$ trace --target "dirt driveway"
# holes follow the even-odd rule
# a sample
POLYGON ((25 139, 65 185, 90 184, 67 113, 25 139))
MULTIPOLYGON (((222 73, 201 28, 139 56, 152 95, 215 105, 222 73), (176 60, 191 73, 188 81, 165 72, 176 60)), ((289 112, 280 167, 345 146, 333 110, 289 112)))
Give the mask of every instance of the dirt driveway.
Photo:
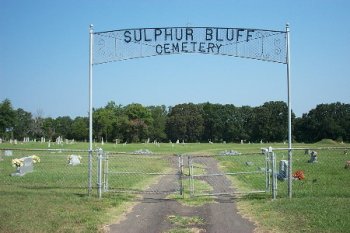
MULTIPOLYGON (((107 231, 111 233, 180 233, 188 232, 204 233, 246 233, 253 232, 255 228, 254 224, 241 217, 237 212, 234 198, 229 196, 217 196, 214 203, 208 203, 198 207, 193 207, 185 206, 174 200, 166 198, 166 194, 144 194, 141 199, 137 201, 133 208, 126 214, 120 222, 108 226, 107 231)), ((162 177, 167 180, 163 180, 155 185, 165 185, 174 182, 170 177, 162 177)), ((214 183, 219 184, 231 183, 225 176, 218 176, 217 179, 226 179, 214 183)), ((211 165, 211 169, 218 170, 216 160, 212 158, 211 165)), ((214 189, 221 188, 214 185, 214 189)))

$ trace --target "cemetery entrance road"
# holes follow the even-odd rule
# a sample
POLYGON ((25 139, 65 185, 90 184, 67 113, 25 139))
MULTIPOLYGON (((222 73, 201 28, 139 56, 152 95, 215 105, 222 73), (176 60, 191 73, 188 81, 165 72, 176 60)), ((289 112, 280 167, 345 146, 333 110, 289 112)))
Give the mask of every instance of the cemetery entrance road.
MULTIPOLYGON (((175 232, 180 229, 187 229, 191 232, 221 233, 246 233, 253 232, 255 228, 254 224, 246 219, 239 215, 236 206, 235 199, 230 196, 218 196, 214 198, 214 202, 203 204, 202 206, 194 207, 185 206, 173 199, 167 198, 166 194, 144 194, 140 200, 136 201, 134 206, 129 212, 125 214, 119 222, 106 226, 106 231, 112 233, 141 233, 148 232, 160 233, 175 232), (198 222, 192 220, 190 224, 180 225, 171 219, 203 219, 198 222)), ((160 185, 165 186, 171 184, 175 178, 171 176, 164 176, 155 186, 160 185)), ((224 175, 218 178, 223 180, 217 184, 227 184, 228 180, 224 175)), ((218 169, 218 163, 212 163, 212 169, 218 169)), ((152 187, 152 189, 165 190, 167 187, 152 187)), ((213 187, 221 189, 221 187, 213 187)))

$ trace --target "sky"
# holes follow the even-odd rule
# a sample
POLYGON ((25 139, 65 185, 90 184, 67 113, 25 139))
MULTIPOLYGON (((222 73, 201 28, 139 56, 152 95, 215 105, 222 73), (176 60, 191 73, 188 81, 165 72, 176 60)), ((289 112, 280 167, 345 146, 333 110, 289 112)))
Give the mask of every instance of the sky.
MULTIPOLYGON (((290 38, 291 104, 293 112, 298 116, 308 112, 319 104, 339 102, 350 103, 350 25, 350 0, 309 0, 277 1, 181 0, 177 1, 137 0, 116 1, 108 0, 56 0, 0 0, 0 100, 10 99, 14 109, 21 108, 29 112, 47 117, 69 116, 73 118, 77 116, 88 116, 89 104, 89 25, 93 23, 95 32, 129 28, 176 27, 174 26, 203 27, 255 28, 284 31, 287 22, 290 26, 290 38)), ((195 54, 170 55, 122 61, 93 66, 93 108, 104 107, 110 101, 125 106, 132 103, 139 103, 145 106, 158 105, 172 106, 183 103, 202 103, 206 102, 242 106, 246 105, 254 107, 269 101, 287 101, 287 90, 286 65, 277 63, 232 57, 195 54)))

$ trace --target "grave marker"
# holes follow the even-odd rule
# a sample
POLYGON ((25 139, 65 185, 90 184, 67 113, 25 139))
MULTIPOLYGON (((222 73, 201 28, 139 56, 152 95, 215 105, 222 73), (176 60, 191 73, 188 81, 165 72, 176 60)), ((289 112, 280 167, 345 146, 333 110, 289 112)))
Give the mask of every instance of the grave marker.
POLYGON ((13 151, 11 150, 5 150, 4 153, 5 156, 12 156, 13 155, 13 151))
POLYGON ((68 164, 74 166, 81 164, 81 156, 75 155, 70 155, 68 159, 68 164))
POLYGON ((285 180, 287 179, 288 167, 288 160, 281 160, 279 166, 279 174, 278 172, 277 178, 280 180, 285 180))
POLYGON ((17 159, 17 161, 21 161, 23 163, 18 166, 16 166, 16 172, 11 174, 11 176, 23 176, 27 173, 33 172, 33 158, 29 156, 28 157, 24 157, 20 159, 17 159))

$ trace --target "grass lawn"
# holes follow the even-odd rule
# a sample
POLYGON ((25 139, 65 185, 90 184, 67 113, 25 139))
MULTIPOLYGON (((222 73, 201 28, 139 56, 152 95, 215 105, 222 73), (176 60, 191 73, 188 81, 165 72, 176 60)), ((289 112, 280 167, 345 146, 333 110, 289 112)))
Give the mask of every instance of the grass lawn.
MULTIPOLYGON (((14 156, 10 157, 2 156, 0 163, 0 232, 100 232, 103 226, 115 220, 127 206, 134 196, 129 194, 104 193, 102 199, 96 198, 96 189, 90 198, 87 194, 87 155, 81 152, 82 164, 76 167, 67 166, 67 154, 48 154, 48 152, 21 152, 14 151, 14 156), (21 177, 9 177, 14 170, 11 166, 12 158, 22 157, 29 154, 36 154, 41 158, 41 162, 34 167, 34 172, 21 177), (39 172, 44 168, 46 172, 39 172)), ((350 226, 350 169, 344 169, 345 161, 350 160, 349 155, 345 155, 342 150, 318 150, 318 163, 312 164, 306 163, 309 158, 302 150, 293 152, 294 162, 292 171, 303 170, 306 176, 305 180, 293 182, 293 199, 287 198, 287 189, 286 182, 278 181, 278 200, 271 201, 270 194, 260 194, 248 195, 238 199, 238 207, 241 213, 257 222, 261 231, 286 232, 349 232, 350 226)), ((287 147, 282 144, 206 144, 162 144, 158 146, 151 144, 133 144, 121 145, 107 144, 95 144, 94 148, 102 147, 105 151, 122 152, 130 152, 142 149, 147 149, 159 155, 182 154, 198 154, 213 155, 225 150, 233 149, 242 153, 260 151, 261 147, 287 147)), ((37 148, 48 149, 47 144, 36 143, 12 145, 2 143, 0 148, 37 148)), ((51 145, 50 149, 88 149, 88 143, 77 143, 70 145, 51 145)), ((143 187, 152 181, 152 177, 147 180, 128 180, 127 183, 134 188, 143 187)), ((324 143, 311 145, 295 144, 294 147, 319 147, 348 146, 350 145, 324 143)), ((220 161, 222 169, 238 169, 246 164, 231 164, 226 161, 220 161)), ((277 162, 286 158, 286 151, 278 151, 277 156, 277 162)), ((238 177, 235 184, 244 189, 248 184, 238 177)), ((165 168, 162 159, 152 169, 159 171, 165 168)), ((125 162, 122 167, 130 165, 125 162)))

